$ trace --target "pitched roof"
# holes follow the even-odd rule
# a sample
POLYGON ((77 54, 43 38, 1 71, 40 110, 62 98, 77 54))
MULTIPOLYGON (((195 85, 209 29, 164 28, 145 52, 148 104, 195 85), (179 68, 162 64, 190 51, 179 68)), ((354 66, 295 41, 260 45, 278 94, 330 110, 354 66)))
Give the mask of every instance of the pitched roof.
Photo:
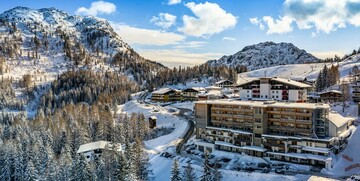
POLYGON ((325 91, 318 93, 319 95, 327 93, 333 93, 342 94, 342 92, 337 90, 328 90, 326 91, 325 91))
MULTIPOLYGON (((313 86, 304 83, 289 79, 287 79, 276 77, 272 77, 274 78, 268 78, 271 80, 278 81, 278 82, 294 86, 304 88, 309 88, 313 86)), ((255 81, 259 81, 261 79, 259 78, 254 78, 244 81, 240 82, 237 86, 238 87, 255 81)))
POLYGON ((233 82, 229 80, 221 80, 215 83, 216 84, 221 84, 225 82, 231 82, 229 83, 233 84, 233 82))
POLYGON ((171 91, 179 91, 175 89, 166 88, 162 88, 160 89, 159 89, 155 91, 151 92, 154 94, 165 94, 171 91))
POLYGON ((333 123, 336 127, 341 127, 349 122, 349 120, 353 119, 351 118, 343 117, 343 116, 337 113, 330 112, 329 115, 329 121, 333 123))
POLYGON ((312 87, 312 86, 307 84, 296 81, 290 79, 286 79, 277 77, 274 77, 270 79, 273 80, 286 84, 292 85, 297 87, 308 88, 312 87))
POLYGON ((201 91, 205 91, 206 89, 202 87, 190 87, 192 88, 187 88, 182 91, 190 90, 194 90, 200 92, 201 91))
POLYGON ((81 145, 78 150, 77 153, 82 153, 94 150, 101 149, 105 149, 117 151, 121 151, 123 150, 123 146, 121 144, 108 142, 109 141, 95 141, 97 142, 93 142, 81 145))
POLYGON ((110 142, 106 141, 96 141, 98 142, 93 142, 81 145, 78 150, 77 153, 81 153, 86 152, 93 150, 100 149, 106 149, 104 148, 109 147, 110 142))

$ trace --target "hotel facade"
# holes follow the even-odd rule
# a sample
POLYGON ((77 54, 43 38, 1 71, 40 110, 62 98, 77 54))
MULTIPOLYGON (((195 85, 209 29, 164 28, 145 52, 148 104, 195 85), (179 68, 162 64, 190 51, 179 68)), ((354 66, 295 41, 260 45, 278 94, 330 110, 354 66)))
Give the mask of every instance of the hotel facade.
POLYGON ((194 106, 196 127, 196 139, 195 144, 200 151, 208 150, 206 151, 221 150, 242 153, 254 156, 263 157, 268 157, 272 159, 304 164, 322 165, 330 168, 331 164, 330 155, 340 150, 344 144, 344 139, 342 139, 347 132, 351 120, 334 113, 329 112, 329 105, 325 104, 299 103, 290 103, 270 101, 263 102, 257 101, 214 100, 196 102, 194 106))
POLYGON ((297 102, 306 102, 307 98, 307 90, 313 86, 307 84, 288 79, 278 78, 277 76, 272 78, 255 78, 237 85, 236 86, 239 91, 239 95, 242 100, 271 100, 297 102))

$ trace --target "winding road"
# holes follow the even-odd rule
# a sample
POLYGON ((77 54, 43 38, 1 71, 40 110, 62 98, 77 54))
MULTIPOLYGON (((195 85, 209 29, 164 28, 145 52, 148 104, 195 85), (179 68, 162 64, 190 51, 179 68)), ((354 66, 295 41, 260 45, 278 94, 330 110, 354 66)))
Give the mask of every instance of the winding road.
POLYGON ((191 112, 191 110, 190 109, 180 108, 176 108, 180 110, 179 115, 181 117, 188 121, 188 128, 186 132, 183 136, 182 140, 180 142, 177 146, 176 149, 176 153, 179 154, 180 154, 183 149, 184 144, 190 139, 194 132, 195 126, 195 122, 194 124, 193 117, 189 115, 184 114, 187 112, 191 112))

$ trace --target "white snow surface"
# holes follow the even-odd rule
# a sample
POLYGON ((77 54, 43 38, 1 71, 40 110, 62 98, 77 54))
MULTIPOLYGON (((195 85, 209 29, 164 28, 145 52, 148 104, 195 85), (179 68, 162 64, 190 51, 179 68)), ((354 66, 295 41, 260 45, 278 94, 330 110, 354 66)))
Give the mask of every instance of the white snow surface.
MULTIPOLYGON (((307 78, 307 80, 315 80, 322 69, 326 64, 329 68, 332 63, 312 63, 310 64, 296 64, 282 65, 265 68, 260 69, 247 72, 239 74, 238 83, 250 80, 251 78, 268 77, 279 77, 289 79, 302 79, 307 78)), ((350 57, 343 61, 338 63, 339 66, 340 76, 342 79, 346 79, 354 66, 360 66, 360 54, 358 54, 350 57)), ((336 63, 333 64, 336 65, 336 63)))

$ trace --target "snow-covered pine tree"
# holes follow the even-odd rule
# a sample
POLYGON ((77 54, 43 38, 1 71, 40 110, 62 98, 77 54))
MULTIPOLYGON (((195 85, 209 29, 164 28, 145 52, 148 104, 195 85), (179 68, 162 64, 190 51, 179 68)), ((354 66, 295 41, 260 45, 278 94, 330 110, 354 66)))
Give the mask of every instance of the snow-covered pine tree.
POLYGON ((113 166, 112 173, 112 180, 125 180, 125 176, 127 172, 126 167, 126 159, 124 154, 120 152, 115 154, 115 158, 112 163, 112 168, 113 166))
POLYGON ((218 164, 218 162, 216 159, 214 163, 215 166, 212 172, 212 180, 215 181, 220 181, 222 179, 222 175, 220 171, 218 169, 216 165, 218 164))
POLYGON ((195 181, 196 179, 196 175, 194 171, 194 167, 193 169, 190 163, 188 163, 184 170, 182 176, 183 174, 183 177, 184 181, 195 181))
POLYGON ((200 179, 202 181, 212 181, 212 177, 211 170, 209 163, 208 152, 205 151, 204 155, 205 155, 203 170, 203 174, 200 179))
POLYGON ((170 180, 173 181, 181 181, 182 179, 180 175, 179 164, 178 166, 178 161, 176 158, 173 163, 171 172, 171 176, 170 180))
POLYGON ((2 146, 0 149, 0 176, 1 180, 8 181, 12 180, 13 173, 12 172, 13 163, 12 162, 13 157, 12 150, 9 149, 9 146, 10 144, 6 145, 2 145, 2 146))
POLYGON ((73 180, 90 180, 91 176, 91 172, 90 174, 89 169, 87 162, 82 154, 77 154, 73 160, 72 165, 70 171, 70 179, 73 180))

